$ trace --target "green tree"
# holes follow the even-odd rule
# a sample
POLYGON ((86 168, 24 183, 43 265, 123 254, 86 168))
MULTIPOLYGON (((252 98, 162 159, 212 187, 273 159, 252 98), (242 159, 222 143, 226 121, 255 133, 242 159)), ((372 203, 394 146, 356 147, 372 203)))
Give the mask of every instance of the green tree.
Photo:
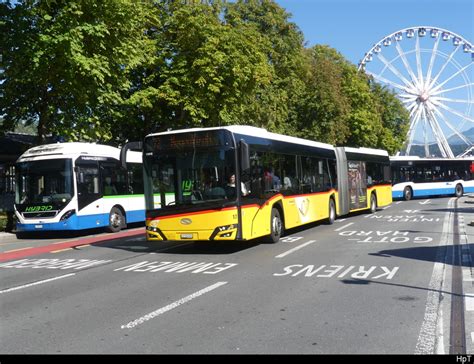
POLYGON ((399 100, 394 92, 384 87, 377 83, 370 81, 371 92, 375 99, 379 116, 380 115, 383 131, 380 135, 378 147, 386 149, 392 155, 401 149, 405 142, 409 126, 409 112, 399 100))
POLYGON ((344 70, 341 64, 342 56, 336 54, 334 50, 325 46, 315 46, 315 47, 305 50, 308 69, 305 79, 305 91, 303 96, 297 106, 297 128, 299 136, 305 136, 310 139, 316 140, 333 144, 344 144, 347 140, 350 134, 349 122, 348 121, 351 110, 350 101, 345 93, 344 70))
POLYGON ((226 4, 218 1, 212 2, 191 1, 186 3, 180 2, 160 2, 158 6, 163 27, 150 35, 156 42, 156 55, 154 62, 137 69, 133 74, 133 86, 127 97, 127 118, 136 120, 135 130, 143 135, 148 132, 197 126, 211 126, 248 123, 242 116, 243 110, 254 96, 256 91, 269 83, 272 69, 269 65, 260 45, 265 41, 255 28, 243 23, 230 24, 223 17, 226 4))
POLYGON ((297 107, 297 114, 298 135, 333 144, 357 147, 367 147, 387 149, 392 154, 402 146, 408 123, 408 114, 402 104, 393 93, 372 82, 353 65, 334 49, 327 46, 318 45, 306 50, 308 70, 308 75, 305 79, 305 92, 297 107))
POLYGON ((14 4, 10 2, 0 4, 0 39, 2 47, 0 92, 3 96, 0 101, 0 114, 5 114, 2 130, 12 130, 21 121, 36 125, 40 142, 47 133, 59 134, 74 140, 80 139, 107 140, 111 138, 113 125, 103 120, 104 110, 122 103, 121 93, 130 87, 129 72, 147 59, 152 42, 146 33, 155 22, 153 4, 149 1, 136 2, 132 0, 110 0, 102 2, 91 0, 60 0, 42 1, 24 0, 14 4))
POLYGON ((303 49, 304 37, 299 28, 293 23, 289 21, 290 14, 272 0, 238 0, 234 3, 229 3, 226 12, 226 20, 233 25, 242 23, 257 29, 262 38, 259 47, 266 57, 267 64, 271 66, 271 78, 269 83, 261 84, 244 108, 243 117, 246 123, 258 126, 262 126, 272 131, 290 134, 295 134, 294 115, 295 103, 302 95, 304 88, 305 63, 303 49))

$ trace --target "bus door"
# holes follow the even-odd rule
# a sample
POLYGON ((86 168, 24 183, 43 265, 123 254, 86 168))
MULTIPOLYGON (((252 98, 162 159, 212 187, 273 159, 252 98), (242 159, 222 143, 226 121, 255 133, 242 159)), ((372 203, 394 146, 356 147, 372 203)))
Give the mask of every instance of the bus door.
POLYGON ((350 197, 350 209, 352 210, 359 209, 367 207, 367 184, 366 167, 364 161, 358 161, 348 160, 347 164, 348 168, 349 195, 350 197))
MULTIPOLYGON (((77 181, 78 201, 78 210, 81 210, 95 201, 97 202, 101 198, 99 178, 99 168, 97 160, 89 160, 81 158, 76 159, 76 166, 75 168, 77 181)), ((101 213, 101 207, 99 203, 95 203, 94 211, 88 211, 88 213, 101 213)))
POLYGON ((348 163, 344 148, 342 147, 336 147, 335 149, 337 161, 337 172, 336 170, 337 177, 337 181, 339 209, 338 214, 341 215, 345 215, 349 213, 350 209, 350 204, 348 174, 348 163))

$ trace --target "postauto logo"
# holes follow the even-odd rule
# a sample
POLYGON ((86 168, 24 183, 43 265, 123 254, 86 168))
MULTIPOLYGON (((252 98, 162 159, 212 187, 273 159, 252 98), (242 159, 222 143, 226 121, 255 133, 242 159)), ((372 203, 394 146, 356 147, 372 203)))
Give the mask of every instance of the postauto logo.
POLYGON ((30 206, 25 208, 25 212, 39 212, 50 211, 54 208, 53 207, 52 205, 43 205, 41 206, 30 206))

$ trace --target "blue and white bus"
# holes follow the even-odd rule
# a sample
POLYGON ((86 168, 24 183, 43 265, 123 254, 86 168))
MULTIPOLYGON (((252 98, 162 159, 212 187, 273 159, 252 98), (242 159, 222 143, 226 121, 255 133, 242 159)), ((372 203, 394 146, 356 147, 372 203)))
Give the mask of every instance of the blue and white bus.
POLYGON ((39 146, 30 149, 20 156, 16 164, 16 186, 15 213, 17 218, 16 231, 17 235, 34 231, 77 230, 104 227, 111 232, 118 232, 129 223, 144 222, 145 218, 144 207, 142 156, 140 152, 129 151, 126 156, 126 168, 122 167, 120 161, 120 149, 110 146, 88 143, 59 143, 39 146))
POLYGON ((415 197, 424 197, 431 196, 452 195, 459 197, 465 193, 474 192, 474 157, 458 158, 422 158, 415 156, 399 156, 395 157, 390 157, 390 161, 392 176, 392 190, 393 198, 409 200, 415 197))

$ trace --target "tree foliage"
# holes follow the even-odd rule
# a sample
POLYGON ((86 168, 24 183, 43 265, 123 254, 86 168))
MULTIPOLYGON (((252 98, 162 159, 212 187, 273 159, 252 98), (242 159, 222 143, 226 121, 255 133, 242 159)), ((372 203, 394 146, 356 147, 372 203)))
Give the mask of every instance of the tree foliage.
POLYGON ((150 3, 121 0, 110 0, 102 2, 91 0, 69 0, 43 1, 23 0, 14 5, 8 2, 1 5, 0 31, 3 52, 0 66, 3 70, 1 88, 2 98, 0 102, 1 112, 5 115, 4 128, 12 128, 22 120, 28 123, 36 123, 40 140, 47 133, 56 133, 72 139, 109 139, 111 132, 109 126, 102 123, 100 117, 104 106, 121 103, 120 91, 130 88, 129 72, 144 60, 150 41, 146 34, 151 20, 150 3))
POLYGON ((72 140, 110 141, 116 144, 127 140, 138 139, 151 132, 189 127, 240 124, 260 126, 274 131, 340 145, 385 148, 392 153, 402 146, 408 123, 408 114, 392 92, 371 81, 334 49, 327 46, 304 47, 304 37, 287 12, 272 0, 201 1, 145 0, 111 0, 100 2, 89 0, 25 0, 0 4, 0 39, 2 51, 0 80, 2 131, 12 130, 18 125, 35 125, 41 138, 47 134, 57 134, 72 140))
POLYGON ((313 139, 333 144, 360 147, 384 148, 393 153, 402 145, 406 132, 406 127, 409 118, 406 110, 393 93, 377 84, 370 82, 366 76, 358 72, 356 67, 335 50, 327 46, 318 45, 306 51, 309 68, 304 96, 298 106, 297 123, 300 136, 309 136, 313 139))
POLYGON ((158 5, 163 28, 153 33, 152 37, 156 42, 156 56, 154 62, 139 68, 133 75, 133 90, 128 95, 126 104, 129 113, 124 114, 128 119, 131 114, 139 129, 145 131, 156 131, 183 127, 225 125, 242 123, 242 111, 252 98, 257 90, 269 84, 271 76, 271 69, 260 46, 264 40, 261 35, 255 28, 244 23, 230 25, 223 19, 221 3, 210 5, 199 2, 191 3, 171 2, 158 5))

